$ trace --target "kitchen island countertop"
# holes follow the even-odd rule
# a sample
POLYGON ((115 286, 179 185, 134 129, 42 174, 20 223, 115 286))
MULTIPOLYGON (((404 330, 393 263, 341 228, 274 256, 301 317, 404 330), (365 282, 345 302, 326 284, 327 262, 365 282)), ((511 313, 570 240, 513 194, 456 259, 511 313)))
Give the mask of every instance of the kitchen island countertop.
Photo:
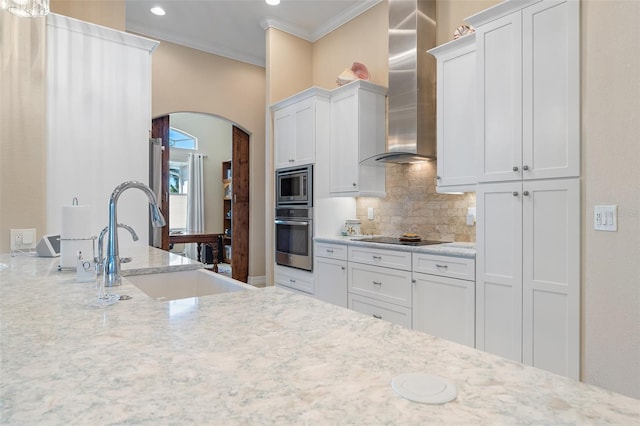
POLYGON ((125 279, 116 292, 133 296, 106 308, 93 308, 87 302, 95 292, 91 283, 76 283, 74 273, 55 271, 55 259, 0 255, 0 309, 1 365, 0 424, 378 424, 639 424, 640 416, 639 401, 424 334, 275 287, 161 303, 149 298, 125 279), (395 395, 389 384, 395 375, 413 371, 426 372, 452 380, 458 387, 457 399, 441 406, 414 403, 395 395))

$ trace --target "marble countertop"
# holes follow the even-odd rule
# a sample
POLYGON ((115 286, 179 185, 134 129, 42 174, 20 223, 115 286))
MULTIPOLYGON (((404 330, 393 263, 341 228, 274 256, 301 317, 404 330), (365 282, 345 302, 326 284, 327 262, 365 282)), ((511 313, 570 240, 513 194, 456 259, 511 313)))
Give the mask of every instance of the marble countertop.
POLYGON ((465 242, 457 242, 445 243, 434 245, 417 246, 379 243, 360 241, 361 238, 367 238, 371 236, 319 236, 314 238, 314 242, 325 243, 341 244, 382 249, 388 249, 400 251, 459 257, 475 259, 476 254, 475 243, 465 242))
POLYGON ((95 308, 86 303, 94 294, 93 284, 75 282, 75 274, 55 271, 55 259, 0 255, 0 423, 7 424, 373 424, 639 424, 640 418, 639 401, 408 329, 275 287, 160 303, 144 295, 125 278, 118 292, 133 297, 105 308, 95 308), (431 373, 454 381, 458 387, 458 399, 443 405, 430 405, 412 402, 396 395, 389 384, 394 376, 412 371, 431 373))

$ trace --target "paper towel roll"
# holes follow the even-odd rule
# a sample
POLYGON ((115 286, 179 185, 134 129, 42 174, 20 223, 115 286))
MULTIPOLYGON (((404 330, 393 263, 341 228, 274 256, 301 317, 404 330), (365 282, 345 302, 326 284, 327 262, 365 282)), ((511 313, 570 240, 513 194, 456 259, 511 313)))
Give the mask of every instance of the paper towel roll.
POLYGON ((60 266, 64 268, 76 268, 77 264, 77 255, 79 251, 82 252, 84 258, 89 259, 93 257, 93 243, 91 229, 91 211, 89 206, 85 205, 66 205, 62 207, 62 219, 60 237, 60 266))

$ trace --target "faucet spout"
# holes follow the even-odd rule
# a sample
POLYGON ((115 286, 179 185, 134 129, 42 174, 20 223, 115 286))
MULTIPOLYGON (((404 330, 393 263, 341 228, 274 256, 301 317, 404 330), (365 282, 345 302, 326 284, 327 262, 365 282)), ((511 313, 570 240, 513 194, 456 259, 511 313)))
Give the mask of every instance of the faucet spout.
POLYGON ((167 224, 158 206, 156 197, 152 190, 145 184, 137 181, 127 181, 117 186, 112 193, 109 200, 109 218, 107 244, 106 256, 104 262, 104 278, 106 287, 117 286, 121 284, 121 275, 117 227, 118 229, 117 214, 117 202, 121 194, 125 191, 131 188, 136 188, 143 191, 147 196, 149 201, 151 221, 153 227, 162 227, 167 224))

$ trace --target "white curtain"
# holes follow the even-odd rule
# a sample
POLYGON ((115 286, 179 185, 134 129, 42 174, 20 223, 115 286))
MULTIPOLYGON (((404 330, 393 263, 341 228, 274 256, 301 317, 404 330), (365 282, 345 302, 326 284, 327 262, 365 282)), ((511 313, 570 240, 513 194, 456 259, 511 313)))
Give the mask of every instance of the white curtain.
MULTIPOLYGON (((188 158, 188 184, 187 207, 187 232, 192 233, 204 233, 204 167, 203 163, 204 159, 204 155, 195 153, 191 153, 188 158)), ((186 251, 188 256, 193 259, 197 259, 197 250, 195 244, 190 244, 186 251)))

